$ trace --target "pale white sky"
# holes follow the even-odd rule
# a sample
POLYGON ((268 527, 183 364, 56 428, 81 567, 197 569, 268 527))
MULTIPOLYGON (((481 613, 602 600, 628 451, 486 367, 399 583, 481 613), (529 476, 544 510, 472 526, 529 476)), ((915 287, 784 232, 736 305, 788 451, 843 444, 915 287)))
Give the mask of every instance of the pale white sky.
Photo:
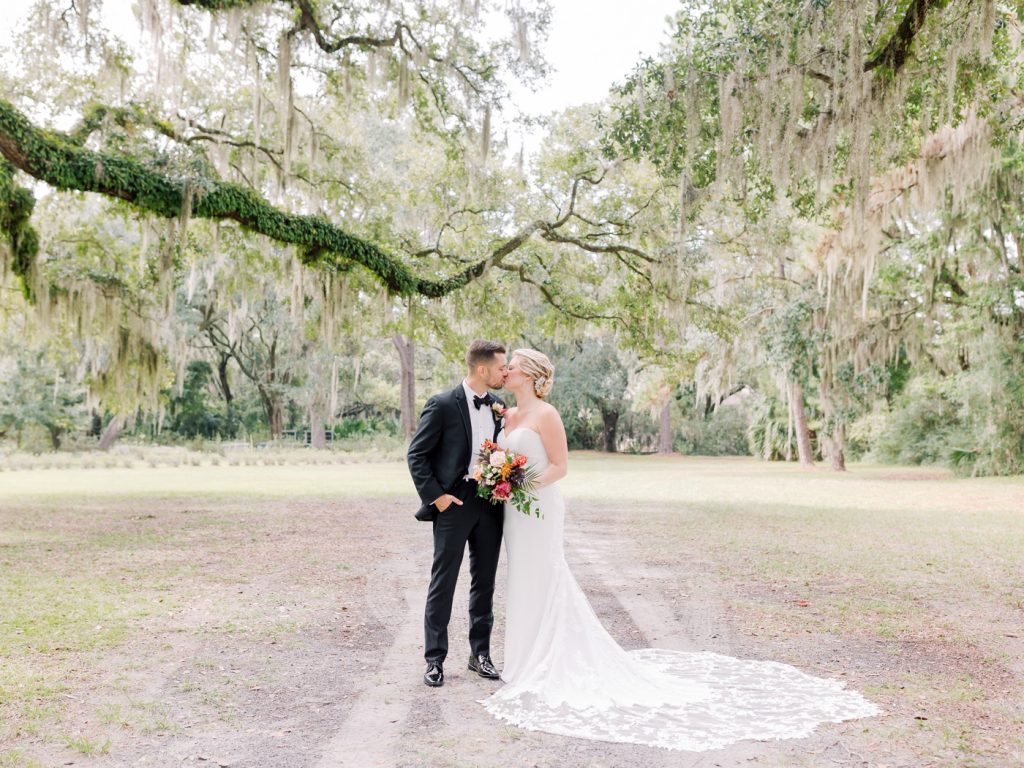
POLYGON ((516 92, 516 101, 529 113, 545 113, 602 99, 613 82, 621 82, 643 54, 655 54, 667 39, 669 28, 666 19, 680 7, 680 0, 551 0, 554 13, 548 42, 545 48, 546 57, 555 70, 550 77, 546 88, 534 93, 516 92))
MULTIPOLYGON (((679 0, 551 0, 554 14, 548 42, 545 48, 546 55, 554 70, 545 87, 538 90, 518 89, 514 94, 515 100, 526 113, 541 114, 602 99, 612 83, 623 79, 642 54, 654 54, 667 38, 668 26, 666 20, 680 5, 679 0)), ((35 0, 2 0, 4 20, 0 27, 0 44, 9 42, 12 30, 18 27, 35 0)), ((123 29, 135 31, 136 25, 132 11, 134 0, 105 0, 104 14, 116 31, 123 29)))

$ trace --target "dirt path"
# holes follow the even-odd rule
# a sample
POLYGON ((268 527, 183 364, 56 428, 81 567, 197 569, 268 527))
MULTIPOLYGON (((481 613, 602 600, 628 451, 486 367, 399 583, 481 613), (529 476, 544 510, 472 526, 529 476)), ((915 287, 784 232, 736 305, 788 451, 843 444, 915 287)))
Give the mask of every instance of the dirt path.
MULTIPOLYGON (((323 756, 315 765, 320 768, 389 768, 398 764, 401 738, 401 724, 409 718, 410 699, 408 695, 409 681, 414 678, 415 670, 419 665, 411 663, 421 655, 422 632, 419 624, 410 620, 422 598, 423 591, 418 588, 406 588, 404 595, 402 613, 389 618, 400 621, 400 627, 395 635, 394 640, 381 657, 379 668, 365 680, 367 685, 351 708, 341 728, 323 750, 323 756)), ((408 567, 402 567, 403 582, 413 584, 416 580, 408 567)))
MULTIPOLYGON (((421 615, 429 563, 428 553, 414 531, 391 544, 412 554, 393 574, 404 597, 405 616, 394 626, 394 640, 381 656, 379 668, 361 681, 357 699, 336 734, 323 746, 318 768, 389 766, 428 768, 455 766, 550 766, 608 768, 690 768, 762 765, 792 766, 802 764, 803 756, 820 759, 829 739, 838 743, 847 726, 824 726, 820 737, 781 743, 748 742, 708 753, 681 753, 629 745, 594 742, 523 731, 492 720, 477 702, 501 685, 483 680, 465 670, 468 568, 463 564, 451 627, 452 649, 446 669, 447 685, 436 691, 421 685, 421 615)), ((576 575, 608 629, 627 648, 657 647, 730 653, 732 630, 724 611, 724 601, 706 563, 692 557, 674 567, 649 563, 637 546, 612 528, 588 525, 576 517, 567 529, 567 539, 572 542, 567 555, 576 575)), ((499 587, 494 655, 499 664, 502 656, 503 590, 499 587)), ((831 764, 859 765, 834 759, 831 764)), ((504 560, 499 567, 499 579, 505 572, 504 560)))

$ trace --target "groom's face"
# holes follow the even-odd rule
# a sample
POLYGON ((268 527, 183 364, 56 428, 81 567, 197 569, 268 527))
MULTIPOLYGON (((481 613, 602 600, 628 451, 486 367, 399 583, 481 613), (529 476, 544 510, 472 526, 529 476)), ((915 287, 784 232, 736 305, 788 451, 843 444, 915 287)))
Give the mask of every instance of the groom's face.
POLYGON ((508 374, 508 371, 505 353, 496 353, 493 358, 490 364, 483 366, 483 376, 486 386, 490 389, 499 389, 503 387, 508 374))

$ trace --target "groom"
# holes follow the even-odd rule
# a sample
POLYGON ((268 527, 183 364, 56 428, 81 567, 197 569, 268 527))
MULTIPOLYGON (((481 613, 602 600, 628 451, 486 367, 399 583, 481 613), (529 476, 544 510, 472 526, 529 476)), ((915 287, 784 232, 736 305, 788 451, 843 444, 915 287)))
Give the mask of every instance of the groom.
POLYGON ((492 602, 503 527, 503 507, 476 496, 477 485, 472 476, 480 445, 485 440, 496 440, 502 426, 498 407, 504 403, 487 390, 502 388, 507 376, 506 349, 495 341, 473 340, 466 355, 467 377, 452 390, 435 395, 427 401, 408 451, 407 459, 412 478, 423 504, 415 515, 418 520, 432 521, 434 545, 433 564, 425 611, 425 684, 434 688, 444 684, 443 666, 448 650, 448 626, 457 579, 467 542, 469 544, 471 583, 469 600, 470 648, 469 669, 488 679, 500 677, 489 656, 489 642, 493 623, 492 602))

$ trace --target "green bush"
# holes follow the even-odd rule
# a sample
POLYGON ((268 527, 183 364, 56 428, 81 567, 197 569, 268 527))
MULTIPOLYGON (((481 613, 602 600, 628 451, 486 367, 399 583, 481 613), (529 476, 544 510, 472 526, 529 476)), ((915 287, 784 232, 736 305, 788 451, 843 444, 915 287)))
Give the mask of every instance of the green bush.
POLYGON ((382 436, 393 437, 398 435, 401 431, 401 424, 394 418, 382 416, 371 416, 366 418, 356 418, 346 419, 334 426, 334 439, 338 440, 355 437, 370 436, 382 436))
MULTIPOLYGON (((769 461, 785 461, 788 455, 791 460, 796 460, 798 455, 795 433, 790 433, 788 407, 776 397, 770 394, 759 393, 747 407, 747 427, 745 433, 747 453, 769 461)), ((816 456, 816 434, 812 428, 812 451, 816 456)))
POLYGON ((47 453, 56 450, 53 444, 49 430, 38 422, 31 421, 24 424, 17 432, 17 444, 19 449, 27 453, 34 454, 47 453))
POLYGON ((210 394, 213 371, 212 366, 204 360, 193 360, 188 364, 186 376, 181 395, 170 399, 170 418, 169 430, 183 437, 192 439, 201 438, 211 439, 219 437, 231 438, 237 434, 237 422, 233 419, 229 422, 218 406, 210 404, 210 394))
POLYGON ((933 374, 914 378, 896 400, 883 428, 872 446, 871 455, 881 461, 912 464, 941 463, 951 466, 961 474, 980 475, 1024 474, 1024 341, 1008 348, 994 342, 975 347, 971 367, 946 378, 933 374))
POLYGON ((751 455, 747 439, 748 421, 748 408, 742 405, 728 405, 716 409, 706 418, 696 414, 682 423, 677 431, 674 448, 678 452, 691 455, 720 456, 731 455, 751 455))
POLYGON ((890 409, 885 400, 879 400, 870 411, 862 415, 848 426, 846 434, 846 454, 848 459, 857 460, 864 458, 878 458, 872 456, 872 449, 888 426, 890 419, 890 409))
POLYGON ((955 442, 950 445, 949 461, 960 473, 975 475, 997 475, 1024 474, 1024 338, 1018 339, 1015 345, 1003 345, 991 338, 974 350, 974 360, 969 370, 958 375, 956 381, 959 409, 958 416, 970 437, 970 442, 955 442))
POLYGON ((956 444, 968 444, 972 442, 959 418, 959 404, 954 396, 950 396, 948 382, 931 376, 922 376, 912 380, 896 399, 892 410, 869 453, 880 462, 903 464, 940 464, 949 461, 952 446, 956 444))

